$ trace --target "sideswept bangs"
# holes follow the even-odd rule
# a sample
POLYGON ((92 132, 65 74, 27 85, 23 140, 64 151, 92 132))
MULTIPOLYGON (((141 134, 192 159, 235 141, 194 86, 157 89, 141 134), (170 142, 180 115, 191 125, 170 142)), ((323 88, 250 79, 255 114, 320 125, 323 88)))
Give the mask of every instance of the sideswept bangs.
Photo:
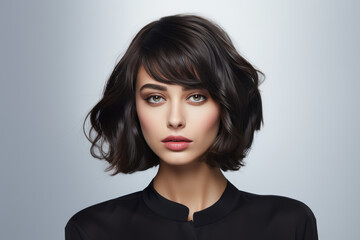
POLYGON ((260 128, 263 122, 261 96, 258 87, 260 83, 259 76, 264 76, 260 71, 256 69, 238 53, 227 34, 217 25, 204 18, 193 15, 175 15, 162 18, 149 24, 142 28, 132 41, 129 47, 114 69, 105 86, 102 99, 95 105, 85 118, 84 125, 84 132, 88 139, 92 143, 90 151, 93 156, 99 159, 105 159, 110 164, 107 170, 114 170, 113 175, 120 173, 132 173, 136 171, 142 171, 159 164, 159 159, 147 145, 142 134, 135 106, 135 89, 137 74, 141 64, 152 78, 160 82, 181 85, 188 89, 201 88, 206 88, 214 100, 221 106, 220 127, 216 139, 206 152, 199 159, 214 167, 220 167, 223 171, 236 170, 245 165, 243 161, 251 147, 254 132, 260 128), (89 116, 91 125, 90 130, 86 134, 85 123, 89 116))
MULTIPOLYGON (((199 57, 201 49, 203 47, 198 40, 188 33, 188 29, 185 27, 178 24, 171 24, 162 19, 162 23, 155 26, 148 34, 145 39, 144 43, 141 48, 142 64, 149 75, 157 81, 169 84, 178 84, 188 88, 206 88, 206 84, 199 78, 199 57)), ((200 54, 203 56, 206 54, 200 54)))

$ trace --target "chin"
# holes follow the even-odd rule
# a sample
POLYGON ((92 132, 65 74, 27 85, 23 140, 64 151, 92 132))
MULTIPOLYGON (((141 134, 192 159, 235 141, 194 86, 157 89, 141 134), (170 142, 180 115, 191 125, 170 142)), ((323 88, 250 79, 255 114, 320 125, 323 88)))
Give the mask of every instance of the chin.
POLYGON ((178 166, 189 165, 194 163, 198 163, 199 161, 195 158, 187 158, 183 156, 178 156, 176 157, 168 157, 160 158, 160 163, 162 162, 168 165, 174 165, 178 166))

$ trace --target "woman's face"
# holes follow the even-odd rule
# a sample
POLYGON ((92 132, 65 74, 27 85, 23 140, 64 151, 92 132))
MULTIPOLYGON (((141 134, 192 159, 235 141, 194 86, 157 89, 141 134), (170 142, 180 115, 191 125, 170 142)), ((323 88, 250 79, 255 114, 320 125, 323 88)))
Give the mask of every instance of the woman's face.
POLYGON ((136 85, 136 108, 143 135, 147 143, 152 150, 160 159, 168 164, 177 165, 182 165, 196 161, 210 146, 213 142, 219 130, 220 118, 220 107, 211 97, 206 89, 193 89, 187 90, 179 85, 161 83, 150 77, 141 65, 138 73, 136 85), (182 137, 187 139, 176 138, 182 137))

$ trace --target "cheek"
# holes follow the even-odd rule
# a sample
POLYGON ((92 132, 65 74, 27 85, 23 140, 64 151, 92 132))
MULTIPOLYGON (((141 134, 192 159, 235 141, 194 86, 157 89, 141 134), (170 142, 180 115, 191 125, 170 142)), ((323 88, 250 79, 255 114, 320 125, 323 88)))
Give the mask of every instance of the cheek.
POLYGON ((213 106, 212 108, 205 110, 203 113, 194 115, 199 117, 195 118, 193 122, 197 123, 196 124, 196 129, 204 133, 213 134, 217 134, 218 128, 219 128, 220 118, 220 112, 218 107, 217 106, 213 106))
POLYGON ((151 109, 144 107, 140 105, 141 106, 137 106, 137 113, 142 131, 145 138, 147 139, 155 134, 157 130, 156 128, 159 124, 159 115, 154 114, 151 110, 151 109))

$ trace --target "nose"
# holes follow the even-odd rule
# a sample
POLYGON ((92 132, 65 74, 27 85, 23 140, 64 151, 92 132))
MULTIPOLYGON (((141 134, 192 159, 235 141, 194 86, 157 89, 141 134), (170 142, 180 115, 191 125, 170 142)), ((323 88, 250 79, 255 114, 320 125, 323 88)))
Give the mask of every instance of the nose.
POLYGON ((180 102, 174 102, 168 106, 171 108, 169 109, 168 114, 167 127, 170 128, 178 129, 179 128, 184 128, 185 126, 185 118, 182 107, 180 102))

